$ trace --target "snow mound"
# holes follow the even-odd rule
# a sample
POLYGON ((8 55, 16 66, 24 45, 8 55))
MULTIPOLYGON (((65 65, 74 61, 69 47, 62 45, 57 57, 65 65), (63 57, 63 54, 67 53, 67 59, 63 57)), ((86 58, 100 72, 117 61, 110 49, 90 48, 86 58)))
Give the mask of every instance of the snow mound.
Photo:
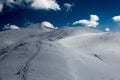
POLYGON ((44 21, 41 23, 41 27, 42 26, 49 28, 55 28, 50 22, 44 21))

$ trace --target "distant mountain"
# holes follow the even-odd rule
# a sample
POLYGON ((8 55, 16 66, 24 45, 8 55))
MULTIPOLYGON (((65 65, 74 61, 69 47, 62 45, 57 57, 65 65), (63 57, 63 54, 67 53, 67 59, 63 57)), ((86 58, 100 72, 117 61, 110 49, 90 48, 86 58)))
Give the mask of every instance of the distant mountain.
POLYGON ((65 27, 58 29, 51 28, 47 26, 42 26, 38 23, 39 24, 35 24, 28 26, 28 27, 16 30, 11 30, 0 32, 0 80, 120 80, 120 33, 118 32, 115 33, 111 32, 104 32, 89 28, 85 27, 65 27))

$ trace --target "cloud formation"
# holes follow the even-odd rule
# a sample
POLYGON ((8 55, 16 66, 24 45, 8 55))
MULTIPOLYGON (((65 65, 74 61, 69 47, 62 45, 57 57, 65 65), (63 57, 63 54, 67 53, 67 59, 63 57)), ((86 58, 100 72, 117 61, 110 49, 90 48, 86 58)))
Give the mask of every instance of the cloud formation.
POLYGON ((111 19, 113 19, 113 21, 118 22, 120 22, 120 14, 119 16, 115 16, 111 19))
POLYGON ((109 32, 111 30, 109 28, 105 28, 105 31, 109 32))
POLYGON ((65 3, 64 6, 66 8, 66 12, 71 11, 72 11, 72 9, 73 5, 68 3, 65 3))
POLYGON ((3 4, 1 0, 0 2, 0 12, 2 12, 3 8, 3 4))
POLYGON ((3 4, 4 4, 9 7, 12 8, 16 8, 16 6, 19 7, 23 7, 21 8, 25 7, 25 5, 29 3, 31 1, 32 3, 32 0, 3 0, 3 4))
POLYGON ((18 26, 14 25, 12 25, 8 24, 4 26, 3 29, 7 29, 11 30, 20 29, 18 26))
POLYGON ((99 22, 99 17, 96 15, 90 15, 90 20, 87 20, 85 19, 73 22, 73 25, 80 24, 81 24, 87 27, 92 27, 96 28, 99 24, 98 20, 99 22))
POLYGON ((60 10, 60 6, 57 4, 56 0, 33 0, 33 2, 31 6, 36 9, 41 9, 50 10, 48 9, 56 10, 60 10))
POLYGON ((29 8, 27 7, 35 9, 50 10, 61 10, 60 6, 58 5, 60 4, 57 4, 56 0, 2 0, 4 1, 0 0, 0 11, 1 13, 4 6, 5 5, 11 8, 16 8, 16 6, 22 8, 29 8), (29 6, 28 7, 28 5, 29 5, 29 6))
POLYGON ((99 19, 100 18, 96 15, 90 15, 90 21, 98 21, 99 19))

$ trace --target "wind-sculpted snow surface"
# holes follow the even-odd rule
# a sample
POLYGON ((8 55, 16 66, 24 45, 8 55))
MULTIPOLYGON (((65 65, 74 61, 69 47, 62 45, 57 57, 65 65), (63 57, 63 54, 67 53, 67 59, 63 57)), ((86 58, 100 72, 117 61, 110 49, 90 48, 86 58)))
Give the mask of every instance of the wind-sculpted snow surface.
POLYGON ((120 80, 120 33, 101 32, 90 28, 82 27, 77 27, 73 28, 69 27, 64 27, 56 30, 54 29, 47 29, 46 27, 42 28, 40 24, 35 24, 26 28, 17 30, 12 30, 1 32, 0 33, 0 80, 120 80))

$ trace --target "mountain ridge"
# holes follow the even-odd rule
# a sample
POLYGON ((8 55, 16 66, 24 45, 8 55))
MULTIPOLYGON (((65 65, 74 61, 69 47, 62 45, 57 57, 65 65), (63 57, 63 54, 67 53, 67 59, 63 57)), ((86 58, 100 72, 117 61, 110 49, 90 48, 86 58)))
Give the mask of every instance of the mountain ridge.
POLYGON ((40 24, 34 24, 36 25, 31 25, 31 27, 24 28, 19 30, 13 30, 2 32, 0 32, 0 44, 1 42, 0 49, 0 80, 119 80, 120 70, 119 66, 120 66, 119 61, 120 63, 120 55, 119 51, 120 47, 120 33, 106 32, 99 31, 94 29, 83 27, 82 28, 76 27, 78 28, 70 27, 65 27, 58 29, 54 29, 46 30, 46 27, 42 29, 40 24))

